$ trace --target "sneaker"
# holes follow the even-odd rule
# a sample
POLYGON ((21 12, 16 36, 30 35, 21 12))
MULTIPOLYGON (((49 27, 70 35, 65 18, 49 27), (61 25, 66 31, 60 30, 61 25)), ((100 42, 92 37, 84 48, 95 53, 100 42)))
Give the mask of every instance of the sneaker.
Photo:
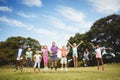
POLYGON ((65 71, 68 71, 67 67, 66 69, 65 67, 65 71))
POLYGON ((44 71, 46 71, 46 68, 44 68, 44 71))
POLYGON ((63 68, 61 68, 61 71, 63 71, 63 68))
POLYGON ((99 70, 99 67, 96 68, 99 70))

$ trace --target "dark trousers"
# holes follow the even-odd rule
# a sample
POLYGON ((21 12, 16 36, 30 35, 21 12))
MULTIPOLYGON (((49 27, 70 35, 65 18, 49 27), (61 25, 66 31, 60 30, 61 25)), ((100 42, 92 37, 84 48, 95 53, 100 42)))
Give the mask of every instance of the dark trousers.
POLYGON ((23 66, 22 64, 22 60, 16 60, 16 69, 17 71, 19 67, 20 69, 21 71, 23 66))

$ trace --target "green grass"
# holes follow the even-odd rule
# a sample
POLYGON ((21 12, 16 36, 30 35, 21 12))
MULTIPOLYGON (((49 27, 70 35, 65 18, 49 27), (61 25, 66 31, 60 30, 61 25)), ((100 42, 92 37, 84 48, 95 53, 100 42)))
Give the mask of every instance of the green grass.
MULTIPOLYGON (((54 71, 48 70, 46 73, 42 68, 40 73, 30 72, 26 72, 22 71, 24 72, 17 71, 19 72, 14 72, 14 69, 12 68, 5 68, 1 67, 0 70, 0 80, 120 80, 120 64, 107 64, 106 66, 105 64, 105 69, 104 71, 100 70, 99 71, 95 68, 97 67, 86 67, 72 68, 68 68, 69 71, 65 72, 67 71, 60 71, 60 69, 56 70, 58 71, 54 71)), ((31 70, 33 70, 32 67, 31 70)))

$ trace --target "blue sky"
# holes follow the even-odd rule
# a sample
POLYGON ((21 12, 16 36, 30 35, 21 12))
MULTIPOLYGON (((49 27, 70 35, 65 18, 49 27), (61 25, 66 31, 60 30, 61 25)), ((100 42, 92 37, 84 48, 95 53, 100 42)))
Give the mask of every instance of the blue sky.
POLYGON ((13 36, 17 36, 30 37, 35 39, 39 41, 42 45, 46 45, 50 46, 52 41, 55 41, 58 46, 66 45, 67 41, 70 37, 75 35, 75 33, 83 33, 87 32, 95 21, 103 17, 116 13, 116 14, 120 14, 120 0, 0 0, 0 41, 4 41, 9 37, 13 36))

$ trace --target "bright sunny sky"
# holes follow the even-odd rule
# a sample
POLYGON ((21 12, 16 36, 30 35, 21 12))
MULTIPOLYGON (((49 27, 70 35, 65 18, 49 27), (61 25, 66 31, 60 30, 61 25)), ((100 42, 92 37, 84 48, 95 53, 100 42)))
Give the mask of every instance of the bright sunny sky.
POLYGON ((15 36, 22 36, 26 38, 29 37, 33 38, 39 41, 41 45, 46 45, 50 46, 52 41, 55 41, 58 46, 66 45, 67 41, 70 37, 75 35, 77 33, 83 33, 87 32, 95 21, 99 19, 108 15, 114 14, 120 14, 120 0, 0 0, 0 41, 5 41, 8 37, 15 36))

